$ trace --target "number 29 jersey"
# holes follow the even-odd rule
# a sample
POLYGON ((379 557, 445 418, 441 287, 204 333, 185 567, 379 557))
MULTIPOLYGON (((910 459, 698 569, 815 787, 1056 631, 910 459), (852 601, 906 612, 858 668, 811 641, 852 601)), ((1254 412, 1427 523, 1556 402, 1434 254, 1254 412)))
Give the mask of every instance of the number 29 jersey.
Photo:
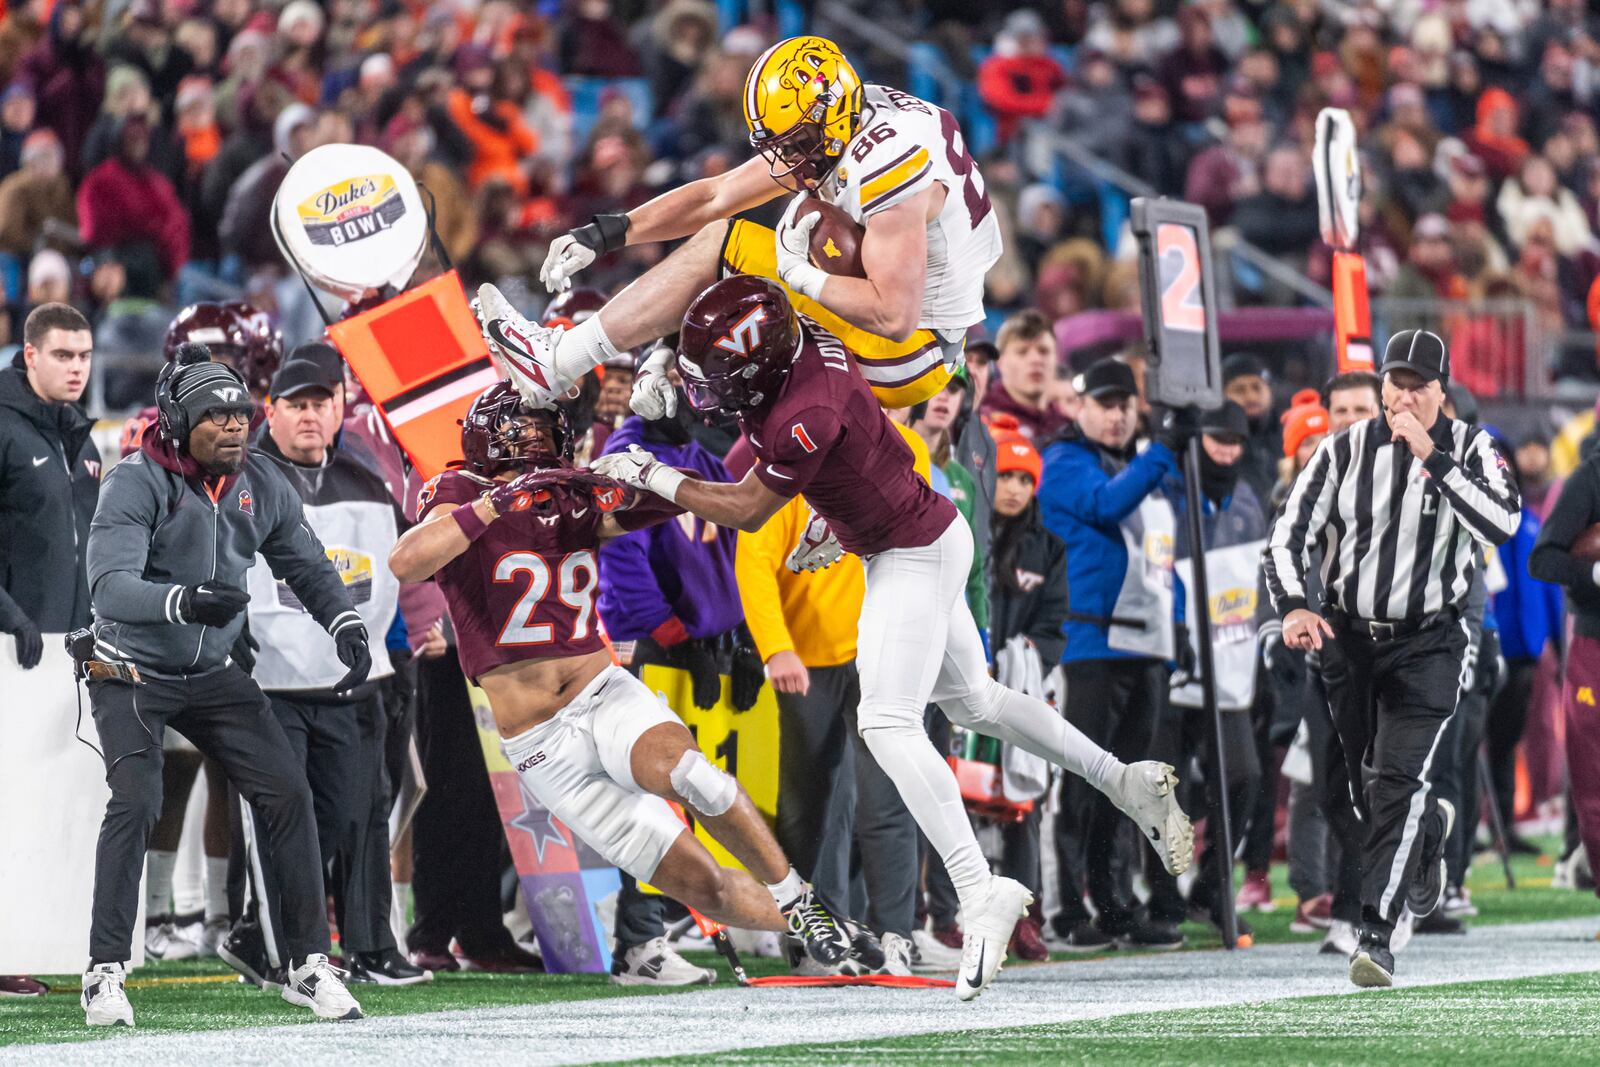
POLYGON ((817 193, 865 226, 870 216, 908 200, 936 182, 946 188, 942 211, 927 225, 927 268, 920 328, 959 334, 984 318, 983 293, 985 273, 1002 253, 1002 238, 983 178, 966 147, 953 114, 911 95, 882 85, 865 85, 861 127, 846 147, 843 158, 817 193))
MULTIPOLYGON (((485 533, 437 573, 436 580, 447 601, 462 672, 473 681, 496 667, 524 660, 573 657, 604 649, 595 606, 598 584, 597 548, 603 514, 598 506, 578 506, 557 495, 557 506, 545 511, 533 509, 504 516, 491 523, 485 533)), ((419 522, 441 507, 448 510, 473 501, 496 484, 465 471, 449 470, 429 481, 419 493, 419 522)))

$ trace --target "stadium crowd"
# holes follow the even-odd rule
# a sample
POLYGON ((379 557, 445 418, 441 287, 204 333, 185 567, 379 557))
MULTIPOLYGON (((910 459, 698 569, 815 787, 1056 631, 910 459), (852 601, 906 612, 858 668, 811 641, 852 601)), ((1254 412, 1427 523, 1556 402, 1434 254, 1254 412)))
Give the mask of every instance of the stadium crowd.
MULTIPOLYGON (((962 510, 978 546, 967 594, 1003 682, 1050 698, 1086 734, 1124 760, 1158 757, 1178 766, 1189 812, 1209 816, 1206 861, 1182 887, 1141 851, 1126 819, 1076 781, 1055 798, 1047 775, 928 714, 932 735, 960 758, 1004 766, 1006 787, 967 796, 974 820, 996 827, 993 861, 1039 896, 1053 867, 1052 913, 1038 907, 1015 933, 1014 954, 1181 946, 1190 914, 1217 925, 1222 801, 1227 798, 1242 875, 1240 931, 1275 899, 1268 868, 1286 855, 1299 928, 1349 955, 1348 866, 1317 766, 1328 737, 1300 715, 1317 665, 1284 644, 1257 576, 1266 527, 1322 436, 1378 413, 1377 378, 1327 375, 1327 351, 1238 350, 1224 362, 1226 406, 1202 420, 1206 555, 1249 562, 1211 580, 1238 600, 1212 612, 1229 778, 1220 783, 1194 677, 1178 441, 1150 421, 1138 348, 1084 359, 1057 346, 1057 323, 1084 310, 1139 308, 1132 242, 1115 240, 1115 200, 1054 151, 1063 137, 1169 194, 1204 205, 1220 248, 1241 239, 1316 282, 1329 278, 1309 161, 1316 113, 1329 105, 1353 114, 1365 159, 1361 243, 1373 295, 1397 299, 1394 319, 1443 332, 1459 354, 1451 413, 1468 422, 1500 388, 1507 340, 1470 307, 1500 297, 1527 303, 1548 335, 1600 327, 1600 139, 1596 128, 1600 25, 1580 0, 1442 5, 1067 0, 1034 6, 876 0, 862 14, 900 20, 976 93, 963 112, 1007 240, 987 283, 988 328, 968 337, 966 373, 925 403, 893 413, 930 483, 962 510), (1148 633, 1119 617, 1125 576, 1149 575, 1148 633)), ((86 545, 102 468, 83 409, 90 347, 120 372, 96 415, 146 407, 158 354, 198 340, 237 366, 266 415, 251 425, 252 447, 292 470, 339 470, 342 482, 303 487, 304 505, 382 515, 389 543, 415 516, 416 484, 272 241, 267 212, 290 162, 318 145, 357 142, 384 148, 429 190, 443 252, 470 290, 492 281, 532 312, 547 300, 535 279, 551 240, 596 214, 630 210, 663 189, 726 170, 749 156, 741 97, 746 71, 778 33, 772 16, 727 26, 710 0, 455 3, 32 0, 7 7, 0 29, 0 273, 15 359, 0 375, 0 626, 31 668, 44 638, 90 623, 86 545), (27 465, 36 441, 64 464, 27 465)), ((261 574, 233 660, 252 660, 316 800, 314 823, 348 972, 374 982, 411 982, 463 966, 519 972, 539 967, 502 886, 509 858, 442 596, 373 576, 361 616, 374 645, 372 680, 335 700, 337 669, 292 654, 307 638, 267 606, 292 595, 261 574), (387 821, 414 738, 428 788, 390 869, 387 821), (390 878, 414 912, 404 938, 389 932, 390 878)), ((953 968, 962 944, 954 893, 924 841, 917 866, 884 864, 917 830, 850 725, 859 693, 849 599, 862 596, 858 559, 813 576, 781 566, 807 518, 797 504, 756 535, 674 522, 616 540, 600 554, 600 616, 630 670, 655 662, 689 672, 695 706, 714 706, 726 674, 740 711, 770 686, 780 711, 778 839, 805 877, 903 951, 904 967, 953 968)), ((1477 652, 1437 786, 1465 814, 1450 849, 1447 902, 1417 932, 1456 933, 1474 913, 1464 872, 1499 818, 1505 848, 1529 849, 1514 823, 1564 792, 1556 697, 1566 627, 1559 588, 1528 573, 1536 539, 1592 423, 1553 426, 1543 411, 1500 443, 1522 489, 1523 528, 1487 565, 1472 631, 1477 652), (1479 795, 1479 748, 1492 786, 1479 795)), ((146 955, 171 960, 218 952, 260 984, 282 965, 270 933, 294 888, 277 884, 218 767, 207 763, 206 896, 198 915, 181 912, 171 890, 185 800, 202 764, 170 734, 145 870, 146 955)), ((571 412, 581 462, 641 442, 716 481, 736 478, 752 460, 729 426, 630 415, 631 353, 588 379, 571 412)), ((617 903, 615 976, 638 983, 707 981, 666 940, 677 910, 627 881, 617 903)), ((575 324, 664 253, 649 244, 603 256, 543 318, 575 324)), ((1283 302, 1270 281, 1233 275, 1230 298, 1240 304, 1283 302)), ((901 84, 915 60, 866 50, 857 63, 901 84)), ((1558 368, 1567 377, 1599 380, 1592 350, 1558 368)), ((1581 878, 1570 824, 1559 876, 1581 878)), ((125 456, 153 432, 148 414, 130 424, 125 456)), ((31 994, 39 983, 12 976, 0 993, 31 994)))

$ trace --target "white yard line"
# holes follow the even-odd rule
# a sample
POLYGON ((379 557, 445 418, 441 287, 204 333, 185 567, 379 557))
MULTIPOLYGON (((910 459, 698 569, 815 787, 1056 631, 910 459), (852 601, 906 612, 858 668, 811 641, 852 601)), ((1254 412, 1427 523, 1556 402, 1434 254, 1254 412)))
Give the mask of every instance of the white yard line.
MULTIPOLYGON (((1314 943, 1263 946, 1231 954, 1217 951, 1143 955, 1012 968, 976 1003, 960 1004, 951 990, 723 988, 671 996, 628 997, 373 1018, 354 1024, 281 1027, 144 1036, 135 1031, 113 1045, 99 1042, 22 1046, 4 1050, 7 1064, 173 1063, 302 1065, 317 1062, 393 1067, 393 1063, 470 1062, 565 1064, 753 1049, 783 1045, 864 1040, 929 1033, 1071 1022, 1115 1016, 1355 992, 1346 979, 1344 960, 1316 954, 1314 943)), ((1595 918, 1481 927, 1462 937, 1419 937, 1397 962, 1400 986, 1419 986, 1600 970, 1595 918)))

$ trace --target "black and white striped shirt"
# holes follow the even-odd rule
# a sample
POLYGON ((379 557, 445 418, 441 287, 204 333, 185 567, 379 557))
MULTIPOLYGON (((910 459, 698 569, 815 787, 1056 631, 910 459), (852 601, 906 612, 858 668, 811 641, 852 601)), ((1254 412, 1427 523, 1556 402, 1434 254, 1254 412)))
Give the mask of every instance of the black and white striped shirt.
POLYGON ((1416 461, 1403 439, 1394 440, 1383 416, 1353 426, 1324 440, 1295 484, 1271 532, 1263 563, 1268 591, 1279 617, 1306 606, 1305 577, 1313 547, 1321 547, 1324 602, 1352 617, 1386 622, 1413 621, 1449 606, 1461 607, 1484 550, 1508 540, 1520 524, 1520 496, 1486 431, 1440 414, 1430 432, 1436 447, 1425 461, 1416 461))

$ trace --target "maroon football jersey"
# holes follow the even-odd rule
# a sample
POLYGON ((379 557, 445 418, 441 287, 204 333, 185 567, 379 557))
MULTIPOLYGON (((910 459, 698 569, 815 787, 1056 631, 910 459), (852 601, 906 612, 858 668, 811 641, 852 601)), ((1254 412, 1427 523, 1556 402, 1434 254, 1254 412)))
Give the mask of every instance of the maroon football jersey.
POLYGON ((851 362, 845 345, 817 325, 802 317, 804 340, 778 397, 767 411, 740 420, 757 458, 755 475, 774 492, 789 498, 802 492, 810 505, 829 522, 840 544, 849 551, 864 556, 894 548, 922 547, 931 543, 959 516, 953 504, 933 490, 915 471, 913 454, 851 362))
MULTIPOLYGON (((589 501, 557 494, 550 508, 511 513, 492 522, 485 533, 437 573, 436 579, 447 600, 463 674, 474 680, 497 666, 532 659, 563 658, 591 653, 605 648, 596 611, 599 533, 604 511, 589 501)), ((477 498, 495 483, 464 471, 449 470, 428 482, 420 492, 419 520, 441 506, 449 510, 477 498)))

